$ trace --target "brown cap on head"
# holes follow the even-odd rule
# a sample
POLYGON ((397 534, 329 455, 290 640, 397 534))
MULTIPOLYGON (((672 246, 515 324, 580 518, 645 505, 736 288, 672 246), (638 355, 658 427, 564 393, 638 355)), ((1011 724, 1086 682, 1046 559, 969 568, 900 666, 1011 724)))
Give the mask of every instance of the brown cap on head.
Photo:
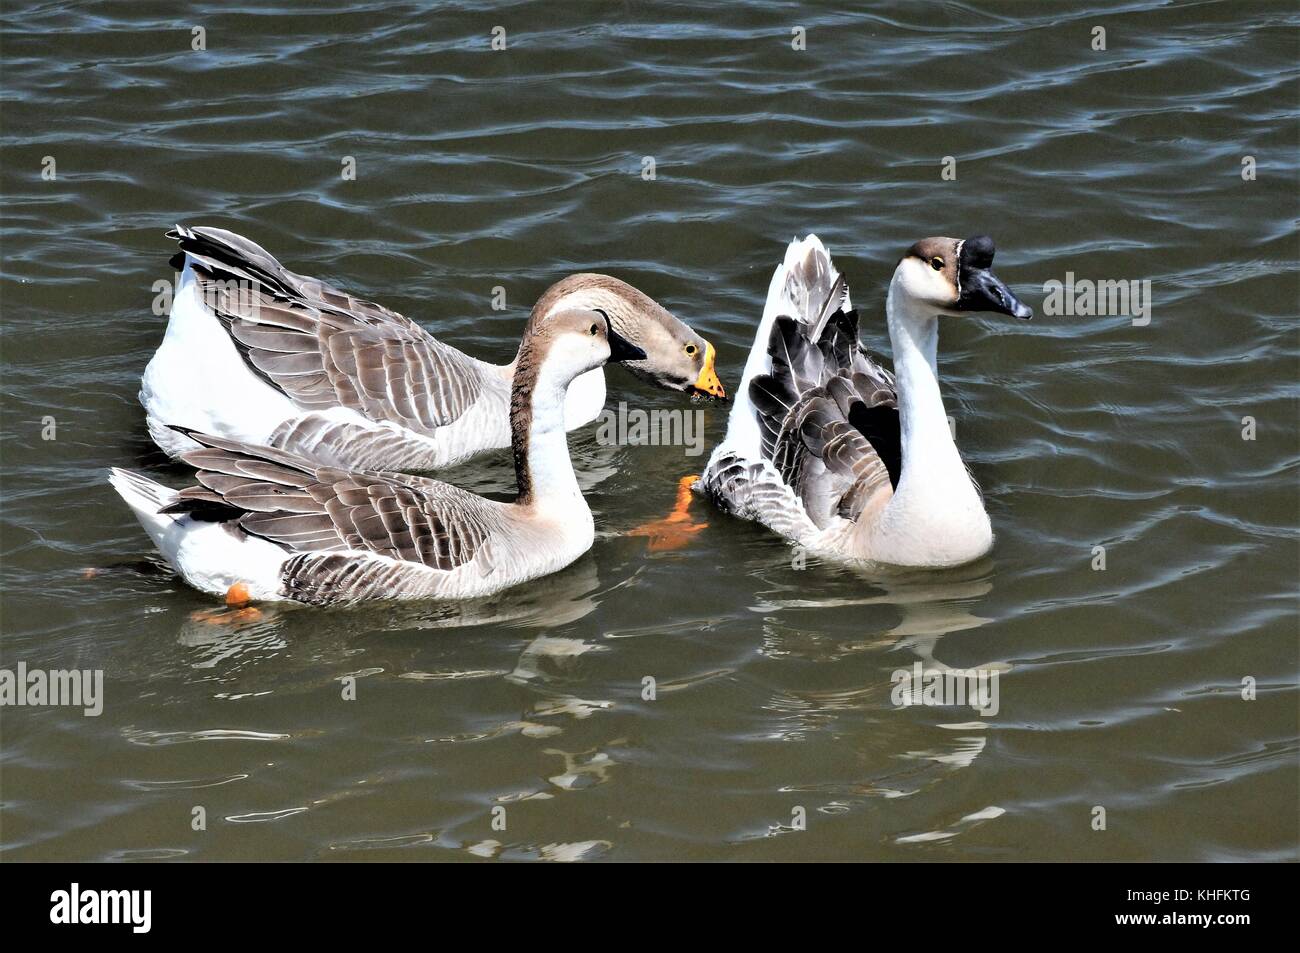
POLYGON ((956 239, 945 237, 931 237, 915 242, 908 250, 903 258, 915 258, 942 275, 951 287, 953 300, 955 303, 959 295, 958 270, 959 248, 961 243, 956 239))
POLYGON ((1032 309, 1022 303, 991 270, 996 249, 993 241, 988 235, 976 235, 963 240, 941 237, 926 238, 915 243, 904 257, 915 258, 942 275, 951 290, 951 308, 956 311, 991 312, 1007 314, 1026 320, 1032 317, 1032 309))

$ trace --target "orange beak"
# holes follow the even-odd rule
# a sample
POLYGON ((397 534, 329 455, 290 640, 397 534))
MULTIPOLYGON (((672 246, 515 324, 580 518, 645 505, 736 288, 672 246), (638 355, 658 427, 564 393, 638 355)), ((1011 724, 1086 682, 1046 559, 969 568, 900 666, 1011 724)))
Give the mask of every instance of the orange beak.
POLYGON ((699 375, 693 386, 696 391, 715 397, 725 399, 726 392, 718 377, 715 367, 715 349, 712 343, 705 341, 705 353, 703 366, 699 375))

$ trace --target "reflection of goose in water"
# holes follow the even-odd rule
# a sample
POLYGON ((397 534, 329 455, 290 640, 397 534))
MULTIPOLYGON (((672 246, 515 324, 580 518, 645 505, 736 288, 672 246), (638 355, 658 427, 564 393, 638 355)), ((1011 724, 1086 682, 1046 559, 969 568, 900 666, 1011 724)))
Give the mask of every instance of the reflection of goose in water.
POLYGON ((203 610, 191 613, 182 624, 177 639, 181 645, 196 651, 190 666, 200 669, 216 668, 224 662, 260 651, 273 654, 287 646, 283 631, 284 609, 270 606, 264 608, 248 608, 225 611, 203 610))
MULTIPOLYGON (((845 732, 859 740, 862 774, 816 784, 792 786, 789 790, 824 796, 840 809, 859 798, 896 798, 917 796, 974 762, 984 749, 991 720, 980 716, 971 705, 937 707, 893 705, 891 671, 911 670, 918 659, 924 673, 962 677, 977 670, 1007 672, 1011 667, 1002 661, 957 669, 936 657, 936 647, 946 634, 974 629, 992 621, 972 611, 994 588, 987 562, 938 573, 929 570, 871 580, 877 594, 859 596, 854 594, 861 584, 854 575, 851 588, 836 587, 821 598, 811 586, 764 596, 750 608, 764 617, 765 654, 778 658, 832 662, 839 673, 846 665, 868 663, 861 684, 808 687, 786 685, 763 705, 777 720, 773 736, 798 740, 823 732, 838 733, 840 723, 850 719, 868 719, 872 730, 845 732), (896 624, 852 641, 810 639, 801 613, 870 606, 896 606, 901 614, 896 624)), ((892 832, 897 844, 924 843, 951 838, 1003 813, 997 806, 976 805, 968 816, 934 823, 935 830, 892 832)))
POLYGON ((416 606, 393 606, 383 630, 403 629, 440 630, 493 625, 512 628, 552 628, 567 625, 584 618, 596 610, 603 595, 595 559, 589 553, 564 570, 490 597, 456 604, 416 606))
POLYGON ((872 585, 885 591, 879 595, 841 597, 832 595, 821 597, 804 589, 796 596, 789 598, 768 597, 751 606, 752 612, 777 613, 790 610, 809 610, 858 606, 897 606, 902 614, 898 624, 886 631, 853 644, 858 650, 888 646, 894 649, 910 649, 929 667, 942 671, 957 671, 934 657, 935 647, 944 634, 981 627, 992 620, 972 613, 970 602, 987 595, 993 588, 987 565, 976 564, 937 575, 931 571, 872 578, 872 585))
MULTIPOLYGON (((327 638, 337 646, 340 658, 356 648, 356 638, 382 633, 409 630, 443 630, 494 625, 509 628, 557 628, 581 620, 597 609, 603 596, 595 560, 588 555, 563 571, 484 599, 453 603, 388 603, 339 608, 332 613, 327 638)), ((206 610, 192 613, 182 625, 177 637, 180 644, 194 648, 211 647, 214 653, 193 664, 208 668, 251 651, 283 648, 291 642, 287 630, 295 619, 311 620, 311 613, 291 604, 268 604, 256 608, 226 611, 206 610)), ((313 624, 311 641, 318 653, 321 647, 313 624)))
POLYGON ((555 678, 557 672, 572 671, 578 659, 587 653, 609 651, 606 646, 580 639, 539 635, 530 642, 522 652, 514 670, 506 677, 511 681, 521 684, 537 681, 544 681, 555 678))

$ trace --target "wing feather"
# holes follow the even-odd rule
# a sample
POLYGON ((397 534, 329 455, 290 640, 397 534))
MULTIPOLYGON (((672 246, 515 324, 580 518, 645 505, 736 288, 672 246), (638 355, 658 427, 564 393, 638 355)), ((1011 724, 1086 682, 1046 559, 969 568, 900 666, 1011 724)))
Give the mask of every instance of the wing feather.
MULTIPOLYGON (((837 517, 855 521, 876 495, 896 487, 901 467, 897 398, 892 375, 872 361, 857 341, 857 314, 838 308, 819 320, 820 336, 813 338, 811 326, 787 315, 776 318, 769 343, 772 370, 751 380, 749 394, 760 427, 763 455, 803 504, 809 518, 821 528, 837 517)), ((844 291, 832 289, 831 300, 838 301, 844 291)))
POLYGON ((380 305, 350 295, 317 280, 289 272, 258 245, 223 229, 178 227, 169 233, 191 261, 204 301, 219 319, 251 370, 307 412, 345 406, 374 422, 391 422, 426 436, 460 418, 480 395, 485 365, 432 337, 413 321, 380 305))
MULTIPOLYGON (((506 504, 492 501, 436 480, 381 472, 352 472, 318 464, 284 451, 188 431, 182 431, 203 447, 183 455, 186 462, 196 467, 199 486, 182 491, 168 511, 187 512, 199 519, 212 512, 244 532, 269 540, 294 553, 320 552, 372 554, 436 570, 451 571, 486 554, 486 542, 505 525, 506 504)), ((332 563, 329 578, 344 578, 332 563)), ((320 579, 311 584, 318 589, 326 583, 320 579)))

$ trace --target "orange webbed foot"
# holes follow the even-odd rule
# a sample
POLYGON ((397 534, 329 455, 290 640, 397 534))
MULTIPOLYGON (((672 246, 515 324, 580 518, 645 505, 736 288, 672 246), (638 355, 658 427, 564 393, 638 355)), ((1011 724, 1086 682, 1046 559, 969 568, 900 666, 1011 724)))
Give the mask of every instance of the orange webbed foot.
POLYGON ((241 608, 196 610, 190 614, 190 620, 213 625, 230 626, 236 626, 259 621, 263 616, 262 610, 250 605, 241 608))
POLYGON ((200 610, 193 612, 190 617, 193 621, 214 624, 246 623, 260 619, 262 614, 260 610, 251 605, 251 596, 245 582, 236 582, 229 587, 225 596, 225 608, 200 610))
POLYGON ((670 551, 684 548, 694 536, 707 527, 707 522, 692 522, 689 510, 692 499, 691 487, 698 479, 698 475, 688 475, 678 480, 676 497, 673 509, 666 517, 648 522, 636 527, 628 532, 628 536, 644 536, 649 538, 648 548, 650 552, 670 551))
POLYGON ((190 617, 193 621, 217 625, 227 625, 254 622, 262 617, 262 611, 251 605, 251 596, 245 583, 237 582, 228 588, 225 598, 225 608, 200 610, 193 612, 190 617))

